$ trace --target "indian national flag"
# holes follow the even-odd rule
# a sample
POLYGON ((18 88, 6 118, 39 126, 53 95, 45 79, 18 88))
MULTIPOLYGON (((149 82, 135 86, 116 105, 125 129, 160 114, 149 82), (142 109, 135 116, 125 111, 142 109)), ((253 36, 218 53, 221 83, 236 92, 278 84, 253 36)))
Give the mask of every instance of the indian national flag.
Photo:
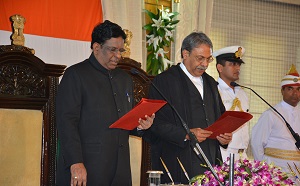
POLYGON ((91 51, 90 46, 91 34, 93 29, 96 24, 103 21, 101 0, 90 0, 88 1, 78 0, 0 0, 0 45, 7 45, 11 44, 10 36, 12 35, 12 23, 9 18, 13 15, 18 14, 22 16, 26 19, 23 32, 25 37, 25 46, 35 50, 35 55, 47 63, 70 65, 80 62, 89 57, 91 51))

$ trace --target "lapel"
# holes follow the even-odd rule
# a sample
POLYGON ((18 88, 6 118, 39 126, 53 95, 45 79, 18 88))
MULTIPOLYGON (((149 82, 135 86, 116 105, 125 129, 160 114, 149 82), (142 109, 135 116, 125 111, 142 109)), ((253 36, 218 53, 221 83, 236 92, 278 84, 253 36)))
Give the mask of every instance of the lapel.
POLYGON ((201 95, 197 88, 190 79, 186 76, 186 81, 188 85, 189 91, 193 94, 197 96, 201 96, 200 97, 202 101, 202 99, 201 95))

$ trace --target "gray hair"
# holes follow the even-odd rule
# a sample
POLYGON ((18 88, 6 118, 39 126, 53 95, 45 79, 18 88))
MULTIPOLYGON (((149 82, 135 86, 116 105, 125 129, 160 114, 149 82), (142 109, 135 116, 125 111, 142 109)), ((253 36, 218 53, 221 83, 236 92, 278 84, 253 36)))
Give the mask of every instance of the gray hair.
POLYGON ((186 37, 185 38, 182 43, 181 50, 181 58, 183 58, 183 53, 182 55, 183 50, 186 50, 190 52, 195 48, 202 44, 208 45, 211 49, 213 49, 213 45, 212 42, 208 36, 202 32, 193 32, 186 37))

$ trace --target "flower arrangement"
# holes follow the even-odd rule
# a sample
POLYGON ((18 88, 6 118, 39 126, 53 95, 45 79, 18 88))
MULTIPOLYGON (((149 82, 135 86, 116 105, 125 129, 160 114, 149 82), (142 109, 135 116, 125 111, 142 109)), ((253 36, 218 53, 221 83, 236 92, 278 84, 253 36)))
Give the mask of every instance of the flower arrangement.
MULTIPOLYGON (((272 164, 268 164, 263 161, 250 160, 244 159, 245 160, 239 159, 234 164, 234 185, 243 186, 273 185, 277 186, 286 185, 294 185, 294 182, 290 179, 288 177, 287 173, 281 171, 281 168, 277 167, 272 164)), ((203 175, 199 175, 192 178, 190 182, 192 186, 215 186, 219 185, 218 181, 214 177, 211 171, 206 171, 203 175)), ((229 185, 229 159, 220 166, 214 166, 214 169, 220 180, 225 186, 229 185)))
POLYGON ((172 20, 180 13, 176 12, 170 12, 169 8, 164 9, 162 5, 162 9, 157 9, 157 15, 147 10, 144 10, 151 19, 150 23, 143 26, 143 27, 147 32, 146 38, 147 42, 147 49, 148 53, 147 58, 147 73, 152 75, 156 75, 161 72, 165 70, 168 65, 172 63, 165 54, 169 51, 165 51, 166 47, 170 47, 170 45, 173 40, 173 35, 175 27, 179 20, 172 20))

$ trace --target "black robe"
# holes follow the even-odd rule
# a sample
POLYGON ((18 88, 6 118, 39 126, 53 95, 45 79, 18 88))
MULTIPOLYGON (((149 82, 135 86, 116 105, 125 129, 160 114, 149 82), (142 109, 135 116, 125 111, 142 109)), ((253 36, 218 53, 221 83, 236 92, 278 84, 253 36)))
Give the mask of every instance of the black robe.
MULTIPOLYGON (((207 169, 199 164, 205 164, 204 160, 200 160, 190 146, 190 141, 184 141, 186 133, 179 119, 168 104, 156 113, 156 115, 153 126, 150 128, 144 136, 144 139, 149 141, 151 145, 151 160, 153 170, 163 170, 164 172, 161 183, 169 183, 171 182, 162 165, 160 158, 161 156, 173 178, 174 182, 179 183, 189 183, 183 172, 176 158, 179 158, 191 178, 197 175, 204 173, 207 169)), ((198 90, 182 70, 179 65, 173 66, 166 71, 156 76, 153 82, 167 98, 169 102, 173 105, 183 119, 187 124, 189 128, 205 128, 210 125, 219 118, 222 113, 225 112, 225 108, 221 100, 217 87, 217 82, 210 76, 206 73, 202 74, 204 91, 204 98, 203 100, 198 90)), ((208 139, 199 144, 212 165, 219 164, 222 159, 218 140, 208 139)), ((152 86, 149 93, 149 97, 153 99, 164 99, 152 86)))
POLYGON ((87 170, 87 185, 93 186, 100 185, 106 186, 115 185, 132 185, 131 180, 129 146, 129 131, 118 129, 110 129, 109 126, 129 111, 133 105, 133 101, 128 101, 128 95, 133 100, 133 83, 131 77, 125 72, 119 68, 109 71, 99 64, 92 53, 89 59, 68 68, 65 73, 59 86, 56 103, 56 110, 58 134, 60 145, 58 157, 57 178, 57 185, 65 186, 70 184, 70 166, 73 164, 83 162, 87 170))

